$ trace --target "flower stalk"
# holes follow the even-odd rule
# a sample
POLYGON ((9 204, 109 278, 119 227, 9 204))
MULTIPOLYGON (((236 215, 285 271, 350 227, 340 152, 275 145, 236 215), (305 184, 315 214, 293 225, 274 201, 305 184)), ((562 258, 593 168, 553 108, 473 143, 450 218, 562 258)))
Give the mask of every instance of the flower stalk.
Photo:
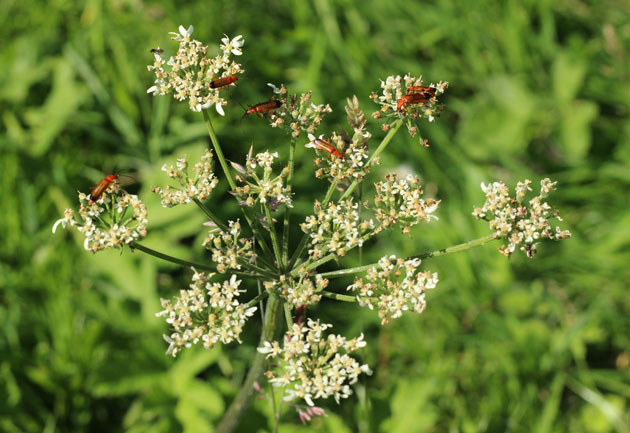
MULTIPOLYGON (((380 144, 365 164, 369 166, 373 164, 375 160, 387 147, 400 128, 403 124, 403 119, 398 119, 391 124, 391 128, 380 144)), ((354 180, 351 184, 341 197, 340 200, 342 200, 349 196, 359 184, 359 180, 354 180)))
POLYGON ((221 147, 215 132, 210 118, 206 110, 202 110, 202 112, 213 147, 221 165, 227 180, 230 186, 231 190, 235 190, 236 186, 235 182, 222 151, 221 147))
MULTIPOLYGON (((229 407, 216 429, 214 433, 230 433, 234 430, 251 401, 254 390, 254 383, 259 379, 263 372, 265 361, 265 354, 257 351, 248 374, 237 395, 229 407)), ((280 326, 280 312, 282 309, 282 302, 279 296, 274 293, 270 293, 266 306, 266 310, 262 333, 260 340, 260 347, 265 342, 273 341, 276 337, 280 326)))
MULTIPOLYGON (((159 252, 134 241, 129 244, 129 246, 132 250, 137 249, 147 254, 172 263, 205 271, 213 272, 217 271, 216 266, 211 266, 181 259, 159 252)), ((264 277, 275 277, 275 275, 266 270, 250 265, 243 265, 249 267, 257 273, 250 273, 238 271, 231 271, 233 274, 245 277, 257 278, 264 277)))
MULTIPOLYGON (((413 256, 409 259, 425 259, 467 250, 475 247, 484 245, 496 239, 495 235, 491 234, 474 240, 442 249, 413 256)), ((364 272, 377 265, 376 263, 366 265, 322 273, 320 275, 325 278, 336 278, 360 273, 364 272)), ((322 261, 329 256, 326 256, 319 261, 318 265, 325 263, 322 261)), ((332 259, 332 257, 326 261, 326 262, 332 259)))
MULTIPOLYGON (((291 207, 285 206, 283 226, 282 247, 282 266, 287 267, 288 265, 289 235, 290 233, 289 227, 290 225, 291 207)), ((294 174, 294 160, 296 143, 296 139, 291 139, 289 149, 289 159, 288 168, 289 172, 287 178, 287 187, 290 192, 292 191, 293 178, 294 174)))
MULTIPOLYGON (((206 110, 202 110, 204 118, 216 155, 219 160, 227 180, 233 192, 236 188, 235 182, 222 151, 220 144, 216 135, 210 118, 206 110)), ((244 208, 243 211, 244 217, 255 236, 264 254, 269 254, 270 252, 269 248, 261 234, 244 208)))
POLYGON ((272 241, 272 246, 275 256, 277 263, 278 268, 281 269, 283 268, 283 264, 281 256, 281 249, 275 227, 269 204, 265 202, 264 207, 265 216, 269 227, 269 230, 272 241))
POLYGON ((228 227, 202 202, 197 198, 193 198, 193 202, 209 217, 212 222, 224 232, 229 231, 228 227))

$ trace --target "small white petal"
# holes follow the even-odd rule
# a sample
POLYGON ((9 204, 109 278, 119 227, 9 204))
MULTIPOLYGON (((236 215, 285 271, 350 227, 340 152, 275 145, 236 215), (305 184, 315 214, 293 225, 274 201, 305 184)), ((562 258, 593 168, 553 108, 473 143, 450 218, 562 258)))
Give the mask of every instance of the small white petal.
POLYGON ((55 233, 57 228, 59 224, 62 224, 65 229, 66 225, 66 221, 65 218, 63 218, 56 221, 52 228, 52 233, 55 233))
POLYGON ((216 111, 222 116, 226 115, 225 114, 221 104, 219 103, 215 104, 216 107, 216 111))
POLYGON ((281 89, 277 87, 272 83, 267 83, 268 86, 272 88, 274 93, 279 94, 281 91, 281 89))

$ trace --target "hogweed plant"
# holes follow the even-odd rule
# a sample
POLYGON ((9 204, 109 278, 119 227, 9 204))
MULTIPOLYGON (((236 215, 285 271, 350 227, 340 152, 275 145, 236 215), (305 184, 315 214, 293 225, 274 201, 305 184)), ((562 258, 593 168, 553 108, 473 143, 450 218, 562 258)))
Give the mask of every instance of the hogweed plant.
MULTIPOLYGON (((155 84, 147 90, 154 95, 172 95, 178 101, 188 101, 191 110, 203 114, 212 146, 192 167, 184 156, 163 168, 171 183, 153 188, 165 208, 194 203, 210 220, 203 246, 210 251, 202 263, 191 263, 148 248, 138 241, 147 234, 147 209, 138 198, 125 192, 114 178, 96 198, 79 192, 79 212, 68 209, 52 228, 73 226, 85 235, 85 249, 95 252, 108 248, 129 248, 193 268, 191 285, 172 299, 164 299, 157 317, 163 317, 172 329, 165 337, 168 355, 174 356, 198 344, 209 350, 217 344, 241 343, 240 333, 256 317, 255 310, 263 309, 262 330, 258 350, 243 385, 215 431, 231 432, 254 395, 265 396, 258 382, 264 371, 269 385, 280 390, 281 401, 292 403, 303 422, 326 413, 315 402, 332 396, 337 402, 350 396, 359 376, 371 374, 369 366, 358 361, 354 352, 366 345, 363 335, 348 338, 331 332, 332 325, 307 317, 307 309, 325 297, 377 310, 383 325, 407 312, 422 313, 426 307, 426 292, 436 287, 439 275, 424 268, 421 260, 469 249, 499 239, 506 241, 499 251, 507 257, 518 249, 533 258, 542 239, 568 239, 571 233, 549 224, 559 214, 545 200, 557 183, 544 178, 538 195, 526 201, 532 181, 519 182, 513 196, 501 181, 480 185, 487 201, 473 210, 474 217, 488 221, 492 233, 479 239, 413 257, 383 256, 377 263, 325 272, 320 270, 324 264, 357 252, 366 242, 385 231, 397 229, 408 235, 411 227, 436 221, 440 201, 425 196, 418 176, 399 178, 393 173, 378 181, 363 183, 403 124, 413 137, 421 120, 434 121, 442 109, 437 99, 448 88, 448 82, 424 85, 421 77, 391 76, 381 83, 381 93, 370 96, 380 107, 371 117, 385 119, 382 129, 387 133, 377 146, 370 144, 373 135, 366 129, 366 117, 356 98, 348 99, 346 110, 350 133, 329 133, 320 131, 323 117, 332 110, 329 105, 311 103, 311 92, 291 95, 285 85, 270 85, 270 100, 248 110, 267 119, 271 127, 286 129, 289 159, 285 164, 276 152, 252 147, 241 162, 227 163, 208 111, 224 116, 228 94, 221 90, 234 84, 243 70, 233 57, 242 55, 243 36, 221 38, 218 55, 209 57, 210 48, 191 38, 193 26, 179 29, 172 39, 180 43, 176 54, 166 59, 160 50, 154 50, 154 62, 147 68, 155 74, 155 84), (299 224, 304 235, 292 250, 289 240, 293 201, 294 162, 297 143, 313 150, 316 177, 328 181, 327 189, 313 204, 313 212, 299 224), (206 203, 220 180, 226 181, 242 212, 242 218, 222 222, 206 203), (336 277, 356 275, 353 283, 344 288, 331 282, 336 277), (258 292, 251 296, 242 280, 257 283, 258 292), (216 156, 223 172, 218 174, 212 165, 216 156), (364 184, 360 201, 357 186, 364 184)), ((282 409, 271 392, 276 429, 282 409)))

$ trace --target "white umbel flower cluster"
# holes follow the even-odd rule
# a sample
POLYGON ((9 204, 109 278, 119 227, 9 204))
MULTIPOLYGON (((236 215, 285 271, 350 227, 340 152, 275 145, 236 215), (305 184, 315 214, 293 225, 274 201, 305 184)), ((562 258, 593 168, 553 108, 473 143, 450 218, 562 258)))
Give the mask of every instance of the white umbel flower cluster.
MULTIPOLYGON (((437 96, 443 93, 448 86, 448 82, 441 81, 436 84, 432 83, 428 86, 423 86, 421 77, 413 77, 408 74, 403 77, 398 75, 387 77, 385 81, 381 81, 382 94, 372 93, 370 98, 381 106, 381 110, 373 113, 372 117, 377 118, 383 117, 395 120, 400 119, 404 120, 411 136, 415 136, 417 132, 416 121, 422 118, 427 118, 430 123, 443 111, 443 106, 438 104, 437 96)), ((390 125, 386 123, 382 126, 385 131, 389 130, 390 125)), ((427 141, 422 140, 423 145, 428 146, 427 141)))
POLYGON ((328 286, 329 280, 319 275, 315 275, 314 280, 306 273, 302 273, 299 277, 295 278, 290 276, 281 275, 278 280, 263 283, 266 289, 270 291, 274 291, 280 294, 286 301, 290 307, 297 307, 301 305, 310 305, 318 303, 321 298, 321 291, 328 286))
POLYGON ((353 131, 351 136, 343 131, 341 135, 333 133, 329 141, 324 140, 322 136, 316 137, 309 133, 309 142, 306 146, 325 153, 326 158, 318 157, 314 160, 316 166, 320 167, 315 173, 316 178, 332 178, 339 183, 346 181, 362 180, 370 171, 370 167, 367 163, 369 157, 367 143, 371 135, 365 128, 366 122, 365 116, 359 105, 356 95, 353 99, 348 99, 348 104, 345 109, 348 114, 348 121, 353 131))
POLYGON ((240 303, 237 298, 245 290, 239 290, 240 281, 233 275, 221 284, 217 282, 211 283, 210 279, 214 274, 197 273, 193 268, 194 274, 188 290, 180 290, 180 296, 173 301, 161 298, 161 303, 164 310, 155 315, 166 318, 166 322, 172 326, 174 332, 163 337, 170 344, 166 353, 174 357, 185 347, 189 347, 200 342, 208 349, 212 347, 219 342, 227 344, 235 340, 241 342, 239 338, 246 320, 253 315, 257 308, 248 306, 240 303))
POLYGON ((154 186, 153 191, 161 196, 161 204, 165 207, 172 207, 181 204, 189 203, 193 199, 205 201, 219 182, 218 178, 214 174, 212 168, 212 151, 206 148, 205 153, 194 167, 194 174, 191 178, 188 171, 188 162, 186 157, 178 158, 175 166, 164 164, 162 170, 166 172, 169 177, 177 180, 180 184, 180 188, 168 186, 164 188, 154 186))
POLYGON ((358 303, 371 309, 377 308, 383 325, 391 319, 399 318, 406 311, 414 311, 421 314, 426 307, 425 292, 436 287, 438 280, 438 273, 424 272, 417 271, 421 262, 418 258, 406 260, 392 255, 383 257, 379 260, 377 265, 368 270, 364 279, 356 278, 353 285, 348 286, 347 291, 358 291, 357 298, 358 303))
POLYGON ((526 253, 527 257, 531 258, 535 255, 539 241, 546 238, 556 240, 567 239, 571 237, 570 231, 551 226, 549 221, 554 218, 561 222, 562 220, 557 211, 544 201, 550 192, 555 189, 556 182, 552 182, 548 177, 540 181, 540 194, 525 203, 524 199, 528 191, 532 191, 530 187, 531 181, 518 182, 515 198, 510 197, 509 188, 502 182, 494 182, 487 185, 481 182, 481 188, 486 195, 486 201, 482 208, 476 207, 472 214, 478 219, 483 219, 489 222, 490 228, 495 231, 496 236, 507 240, 508 244, 500 247, 499 251, 508 258, 520 244, 520 250, 526 253))
POLYGON ((269 120, 271 126, 275 128, 281 128, 285 129, 291 134, 293 138, 298 138, 303 131, 314 135, 324 116, 332 111, 331 107, 327 104, 315 104, 310 102, 312 95, 311 91, 300 95, 299 97, 295 94, 289 96, 287 88, 283 85, 277 87, 271 83, 267 84, 273 89, 274 99, 281 103, 280 107, 271 111, 260 113, 269 120))
POLYGON ((280 174, 276 176, 272 176, 273 172, 272 166, 275 159, 279 157, 277 152, 272 153, 267 151, 252 156, 252 149, 247 156, 245 168, 238 164, 232 163, 232 165, 237 171, 236 180, 243 185, 235 187, 234 195, 239 198, 242 205, 249 206, 253 206, 257 203, 264 204, 268 202, 273 212, 283 203, 292 208, 291 191, 286 185, 287 168, 283 169, 280 174))
POLYGON ((212 261, 217 264, 217 272, 224 273, 229 269, 241 270, 241 263, 248 263, 255 257, 252 240, 240 238, 241 230, 240 222, 238 221, 229 221, 229 232, 223 232, 217 227, 209 231, 208 235, 204 240, 202 245, 208 249, 212 254, 212 261))
POLYGON ((113 180, 96 201, 91 200, 90 195, 79 192, 78 197, 81 204, 77 215, 72 209, 65 209, 63 218, 55 222, 52 228, 54 234, 59 225, 63 227, 73 226, 85 236, 84 247, 87 251, 96 252, 109 248, 118 248, 146 236, 147 232, 148 216, 147 206, 135 195, 129 194, 121 188, 117 181, 113 180))
POLYGON ((188 100, 190 109, 196 112, 206 109, 214 105, 219 115, 224 115, 223 107, 227 104, 226 100, 220 97, 220 90, 234 83, 238 74, 242 73, 241 65, 230 59, 232 55, 238 56, 242 54, 241 46, 245 43, 241 35, 231 39, 225 35, 220 46, 221 53, 212 59, 206 57, 208 47, 196 40, 191 39, 193 27, 185 28, 180 25, 178 33, 172 32, 172 38, 180 44, 176 55, 166 60, 162 57, 161 50, 153 50, 154 60, 153 65, 148 65, 148 70, 154 72, 156 77, 155 84, 146 91, 155 95, 165 95, 172 92, 175 99, 181 101, 188 100), (165 64, 170 71, 164 71, 165 64))
POLYGON ((291 330, 285 335, 283 348, 276 342, 265 342, 263 346, 258 348, 259 352, 267 354, 267 358, 271 358, 277 366, 274 372, 268 372, 269 380, 275 387, 285 387, 285 401, 292 401, 300 397, 310 406, 314 406, 314 399, 334 397, 338 404, 341 398, 346 398, 352 394, 351 385, 356 383, 360 374, 372 374, 368 364, 360 364, 347 354, 366 346, 363 335, 349 340, 339 335, 324 335, 324 331, 332 326, 309 319, 306 327, 294 324, 291 330))
POLYGON ((430 222, 433 218, 437 221, 438 217, 432 214, 437 210, 440 202, 433 199, 424 200, 422 197, 423 191, 418 176, 409 175, 404 179, 397 180, 397 174, 388 174, 385 181, 376 183, 375 186, 377 192, 374 199, 376 217, 381 223, 381 228, 385 229, 397 224, 400 225, 404 234, 410 234, 410 228, 422 221, 430 222))
POLYGON ((374 224, 372 219, 361 221, 358 208, 358 204, 349 199, 337 203, 331 202, 323 209, 320 203, 316 201, 314 208, 315 214, 307 217, 304 223, 300 225, 302 229, 310 238, 313 248, 309 250, 309 255, 315 260, 330 252, 342 257, 351 249, 357 246, 362 246, 364 241, 374 233, 374 224))

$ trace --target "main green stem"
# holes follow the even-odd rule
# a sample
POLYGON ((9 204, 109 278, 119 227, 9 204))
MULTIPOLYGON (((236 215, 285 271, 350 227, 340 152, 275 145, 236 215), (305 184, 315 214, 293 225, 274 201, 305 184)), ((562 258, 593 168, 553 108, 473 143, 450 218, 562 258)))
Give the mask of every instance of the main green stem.
MULTIPOLYGON (((266 354, 257 351, 251 367, 244 382, 239 391, 236 397, 224 415, 214 433, 230 433, 234 430, 251 401, 254 389, 254 383, 259 379, 263 372, 266 354)), ((279 326, 279 313, 282 308, 282 302, 277 294, 271 293, 267 302, 266 312, 259 347, 262 347, 265 340, 270 342, 275 339, 279 326)))
MULTIPOLYGON (((288 263, 289 235, 289 227, 291 208, 285 203, 285 209, 283 225, 282 248, 282 266, 286 267, 288 263)), ((296 143, 296 139, 292 139, 290 143, 289 154, 289 172, 287 178, 287 187, 291 194, 292 188, 293 177, 294 171, 294 159, 296 143)))
MULTIPOLYGON (((415 259, 413 258, 423 259, 440 256, 462 251, 488 243, 496 239, 495 235, 491 234, 468 242, 437 250, 410 257, 409 259, 415 259)), ((378 263, 373 263, 367 265, 323 273, 319 275, 325 278, 338 277, 360 273, 366 271, 372 267, 378 266, 378 263)), ((318 265, 326 262, 335 257, 331 254, 332 257, 327 256, 317 261, 318 265)))
MULTIPOLYGON (((210 118, 206 110, 202 110, 204 118, 213 147, 232 191, 236 190, 236 185, 221 148, 220 144, 216 135, 210 118)), ((246 209, 242 209, 245 218, 248 224, 262 249, 263 253, 270 255, 270 251, 264 239, 245 210, 246 209)))

